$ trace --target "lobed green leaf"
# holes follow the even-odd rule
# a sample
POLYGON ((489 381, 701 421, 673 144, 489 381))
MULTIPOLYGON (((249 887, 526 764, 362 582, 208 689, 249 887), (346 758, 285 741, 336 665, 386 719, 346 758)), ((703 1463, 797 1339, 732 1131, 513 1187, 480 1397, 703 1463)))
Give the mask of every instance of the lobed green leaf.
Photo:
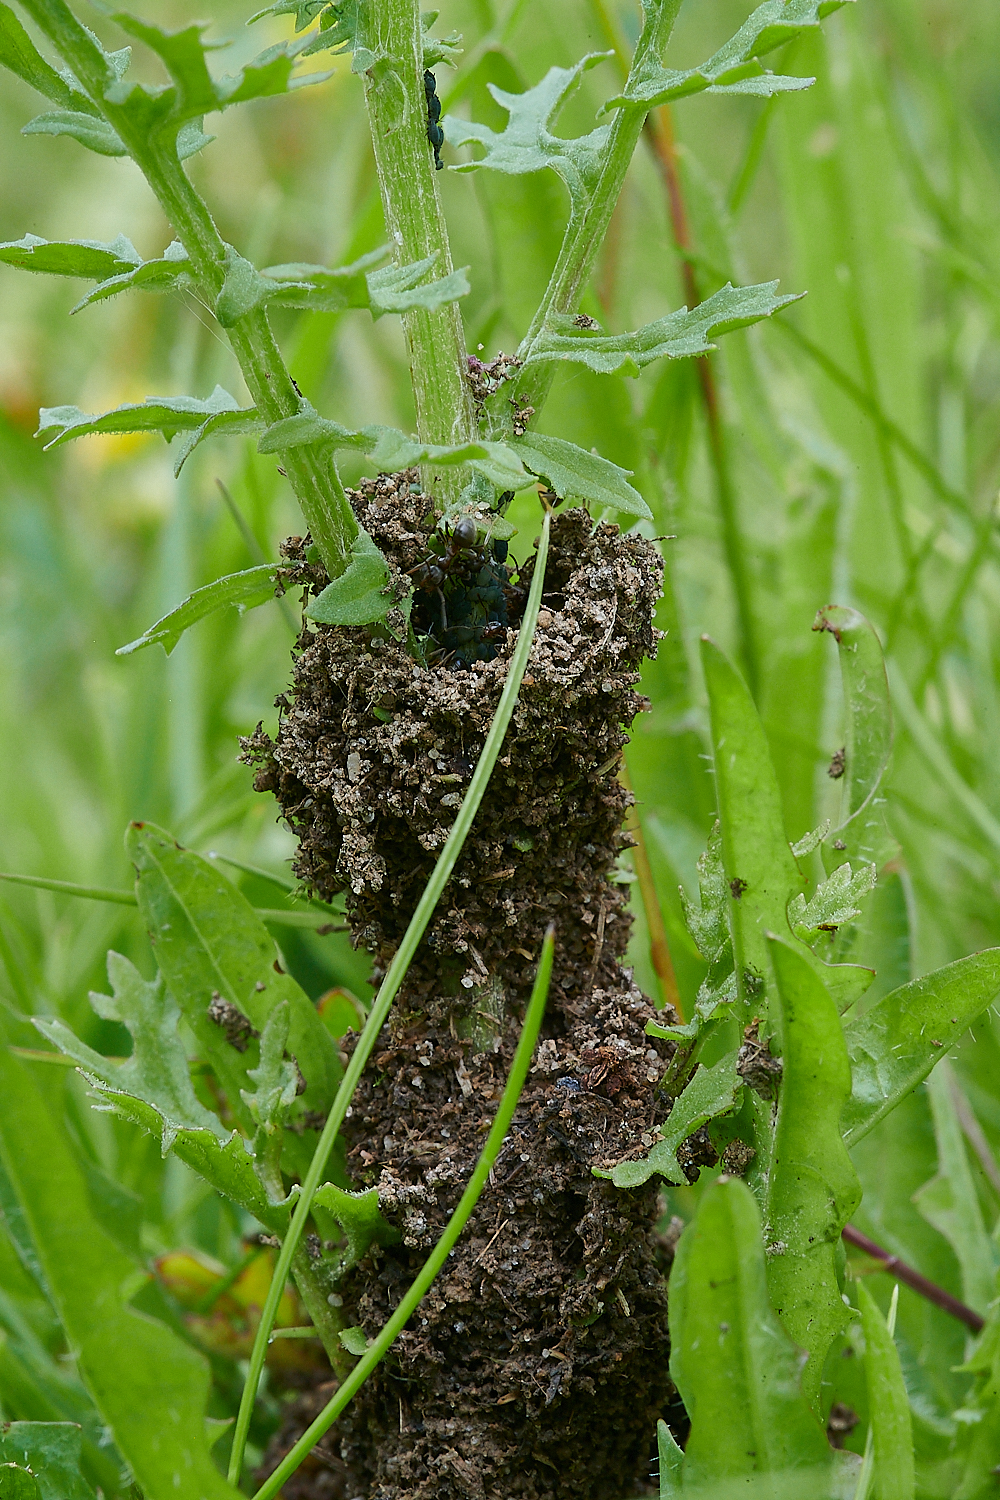
POLYGON ((213 612, 230 605, 242 611, 258 606, 275 597, 274 585, 277 571, 275 565, 263 564, 214 581, 196 590, 176 608, 147 629, 139 638, 117 649, 116 655, 127 656, 150 645, 161 644, 168 656, 187 629, 213 612))
POLYGON ((128 151, 117 132, 106 120, 79 110, 58 110, 46 112, 35 117, 22 127, 21 134, 67 135, 97 154, 110 157, 120 157, 128 155, 128 151))
POLYGON ((350 561, 344 572, 329 583, 309 605, 307 613, 310 618, 324 624, 343 626, 362 626, 385 618, 397 604, 390 587, 391 579, 386 559, 368 533, 362 528, 352 543, 350 561))
POLYGON ((240 409, 235 399, 218 384, 206 400, 184 396, 148 399, 142 403, 126 404, 98 415, 87 415, 74 405, 42 409, 39 415, 39 426, 35 435, 46 439, 44 446, 46 450, 76 438, 94 434, 160 432, 168 442, 180 431, 199 431, 212 418, 248 420, 256 415, 251 409, 240 409))
POLYGON ((659 358, 675 359, 701 355, 716 347, 709 339, 759 322, 804 294, 775 297, 776 281, 748 287, 734 287, 730 282, 692 310, 685 308, 650 323, 631 333, 609 335, 568 315, 555 315, 534 339, 524 361, 526 365, 555 360, 582 364, 599 373, 637 376, 643 368, 659 358))
POLYGON ((564 180, 574 209, 583 206, 593 192, 599 176, 601 158, 611 127, 601 125, 587 135, 570 140, 553 135, 551 128, 568 99, 578 87, 585 73, 613 54, 597 53, 588 55, 570 69, 552 67, 539 84, 521 94, 508 93, 491 83, 486 86, 497 103, 509 114, 508 124, 502 132, 495 132, 487 126, 446 116, 441 122, 447 142, 455 147, 476 143, 485 149, 482 159, 457 165, 455 171, 471 171, 483 167, 517 175, 551 168, 564 180))
POLYGON ((176 843, 168 833, 148 823, 130 825, 125 846, 136 869, 136 894, 159 964, 169 988, 196 1037, 202 1056, 213 1065, 235 1116, 249 1135, 254 1126, 240 1092, 248 1087, 248 1069, 257 1059, 253 1043, 241 1054, 228 1041, 223 1030, 208 1017, 208 1006, 215 995, 237 1008, 260 1033, 272 1011, 284 999, 291 1005, 289 1047, 308 1085, 301 1101, 307 1108, 321 1110, 329 1106, 342 1073, 335 1043, 309 1000, 293 978, 281 969, 272 937, 247 901, 214 865, 176 843))
POLYGON ((4 3, 0 3, 0 64, 65 110, 84 112, 97 117, 96 108, 73 76, 67 71, 54 69, 40 54, 13 11, 4 3))
POLYGON ((822 19, 850 0, 766 0, 752 14, 736 34, 704 64, 689 70, 665 69, 654 55, 640 64, 628 88, 602 106, 602 114, 618 108, 650 109, 698 92, 746 94, 768 97, 776 93, 807 88, 816 80, 769 73, 757 59, 806 31, 816 29, 822 19))
POLYGON ((561 498, 575 498, 594 505, 613 509, 644 519, 651 519, 651 512, 639 492, 627 482, 631 472, 566 440, 533 432, 525 436, 510 439, 509 445, 526 469, 541 478, 561 498))
POLYGON ((0 244, 0 261, 30 271, 55 275, 80 277, 102 281, 133 274, 141 264, 141 258, 129 240, 121 234, 111 243, 87 241, 50 242, 28 233, 21 240, 0 244))
POLYGON ((801 1358, 769 1305, 759 1211, 751 1191, 738 1178, 722 1178, 708 1187, 700 1201, 697 1216, 680 1237, 669 1283, 670 1371, 692 1422, 682 1467, 683 1493, 703 1487, 707 1495, 719 1481, 801 1467, 829 1467, 830 1457, 825 1435, 800 1391, 801 1358))
POLYGON ((800 940, 811 944, 823 931, 831 932, 857 918, 861 913, 857 903, 873 890, 877 881, 877 871, 875 865, 869 865, 853 874, 849 863, 845 863, 819 884, 809 902, 801 892, 792 897, 788 907, 788 924, 800 940))
POLYGON ((959 960, 895 990, 880 999, 862 1016, 848 1022, 845 1033, 852 1075, 852 1091, 840 1124, 848 1147, 854 1145, 924 1079, 965 1029, 994 1002, 1000 992, 1000 949, 991 949, 959 960))
POLYGON ((594 1175, 612 1180, 617 1187, 630 1188, 642 1185, 655 1173, 675 1184, 685 1184, 688 1179, 676 1156, 677 1149, 688 1137, 711 1119, 733 1112, 739 1106, 744 1083, 736 1071, 736 1055, 730 1054, 711 1067, 699 1065, 690 1081, 674 1101, 670 1115, 660 1127, 661 1138, 642 1159, 618 1163, 610 1172, 594 1168, 594 1175))

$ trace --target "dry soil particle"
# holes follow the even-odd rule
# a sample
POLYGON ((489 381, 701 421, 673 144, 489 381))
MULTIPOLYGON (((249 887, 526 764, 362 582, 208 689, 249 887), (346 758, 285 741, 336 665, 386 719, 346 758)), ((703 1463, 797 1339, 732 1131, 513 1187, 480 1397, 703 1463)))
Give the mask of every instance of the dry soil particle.
MULTIPOLYGON (((616 775, 628 725, 645 703, 635 690, 641 660, 655 651, 653 615, 662 564, 652 544, 591 520, 578 508, 555 520, 539 625, 517 709, 482 808, 345 1124, 349 1168, 357 1186, 378 1185, 383 1211, 402 1231, 398 1248, 372 1251, 341 1285, 348 1318, 374 1335, 397 1304, 468 1181, 500 1096, 546 926, 555 922, 558 946, 544 1034, 512 1131, 463 1239, 392 1353, 337 1426, 350 1494, 381 1500, 449 1500, 620 1496, 642 1484, 656 1418, 668 1400, 665 1293, 654 1246, 655 1188, 623 1194, 591 1172, 647 1150, 665 1111, 656 1091, 667 1053, 643 1034, 652 1009, 621 965, 629 924, 615 863, 628 841, 620 826, 629 798, 616 775)), ((300 843, 295 873, 323 897, 344 889, 355 940, 371 949, 379 975, 395 950, 464 794, 506 677, 514 631, 496 660, 463 670, 418 665, 398 640, 320 626, 303 630, 275 743, 258 731, 246 748, 260 764, 257 787, 274 792, 300 843)), ((422 557, 436 518, 410 473, 370 482, 353 497, 358 517, 403 574, 422 557)), ((294 570, 303 548, 291 547, 289 579, 317 589, 324 579, 294 570)))

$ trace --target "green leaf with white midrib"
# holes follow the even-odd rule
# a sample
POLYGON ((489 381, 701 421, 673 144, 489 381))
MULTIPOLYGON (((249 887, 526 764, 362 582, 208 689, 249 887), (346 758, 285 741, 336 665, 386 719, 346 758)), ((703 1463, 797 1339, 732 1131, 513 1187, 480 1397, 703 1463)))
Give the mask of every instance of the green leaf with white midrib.
POLYGON ((812 78, 801 78, 768 72, 757 59, 789 41, 803 31, 816 29, 823 18, 851 0, 764 0, 734 36, 702 66, 686 70, 665 69, 655 57, 649 58, 625 91, 606 102, 602 114, 618 108, 636 108, 645 111, 699 92, 756 95, 766 97, 779 92, 801 90, 816 81, 812 78))
POLYGON ((837 1277, 836 1256, 843 1227, 861 1199, 860 1185, 841 1137, 841 1113, 851 1091, 851 1073, 839 1015, 809 956, 789 941, 772 935, 768 939, 781 1012, 783 1065, 764 1210, 768 1248, 767 1279, 771 1300, 791 1338, 810 1353, 802 1378, 805 1395, 818 1412, 822 1369, 832 1341, 844 1324, 846 1313, 837 1277))
POLYGON ((573 316, 553 314, 531 344, 522 363, 528 365, 554 360, 582 364, 601 374, 618 374, 635 377, 649 364, 660 358, 676 359, 701 355, 717 347, 708 340, 770 317, 776 311, 799 298, 794 295, 775 297, 776 281, 749 287, 727 285, 693 309, 683 308, 630 333, 610 334, 581 324, 573 316))
POLYGON ((669 1278, 670 1371, 692 1423, 683 1458, 681 1489, 707 1495, 722 1481, 793 1468, 828 1466, 830 1459, 825 1435, 800 1392, 801 1357, 777 1319, 768 1299, 759 1210, 750 1190, 738 1178, 724 1178, 705 1189, 694 1221, 682 1233, 669 1278))

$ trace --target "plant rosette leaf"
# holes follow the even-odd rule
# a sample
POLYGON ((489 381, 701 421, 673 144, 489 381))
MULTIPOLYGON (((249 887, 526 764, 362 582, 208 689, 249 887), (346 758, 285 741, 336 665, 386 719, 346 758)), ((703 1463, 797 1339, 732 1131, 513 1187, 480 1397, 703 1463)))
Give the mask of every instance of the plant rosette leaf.
POLYGON ((206 1361, 169 1327, 127 1305, 140 1268, 94 1215, 86 1177, 63 1128, 25 1066, 5 1047, 0 1049, 0 1158, 16 1194, 68 1342, 84 1380, 138 1486, 149 1495, 169 1495, 177 1500, 234 1500, 236 1493, 223 1479, 209 1456, 204 1419, 211 1376, 206 1361))
MULTIPOLYGON (((682 1492, 710 1493, 721 1481, 797 1468, 827 1468, 831 1460, 825 1434, 800 1391, 801 1357, 773 1311, 768 1296, 759 1209, 749 1188, 737 1178, 722 1178, 704 1190, 695 1220, 681 1234, 669 1282, 670 1372, 692 1422, 681 1468, 682 1492)), ((823 1494, 826 1490, 809 1488, 801 1493, 823 1494)))
POLYGON ((846 1313, 835 1269, 841 1230, 861 1199, 861 1187, 841 1137, 840 1117, 851 1090, 851 1072, 839 1014, 808 956, 784 939, 769 935, 771 958, 782 1015, 782 1071, 764 1213, 768 1257, 767 1278, 771 1300, 790 1336, 810 1354, 803 1375, 803 1391, 818 1411, 822 1367, 830 1345, 844 1324, 846 1313))
POLYGON ((700 67, 686 70, 666 69, 654 55, 641 63, 627 89, 604 104, 601 114, 619 108, 638 108, 644 112, 677 99, 701 92, 770 96, 779 92, 807 89, 816 79, 769 73, 757 59, 806 31, 817 29, 822 19, 851 0, 764 0, 730 41, 700 67))
POLYGON ((690 1136, 708 1121, 733 1112, 738 1108, 742 1095, 743 1081, 736 1071, 736 1055, 732 1054, 722 1059, 712 1067, 698 1066, 692 1078, 674 1101, 670 1115, 660 1127, 661 1139, 640 1160, 619 1162, 611 1171, 593 1168, 594 1176, 611 1179, 617 1188, 641 1187, 654 1173, 675 1184, 687 1183, 688 1179, 677 1158, 677 1148, 690 1136))
POLYGON ((860 1140, 929 1074, 967 1027, 990 1006, 1000 992, 1000 949, 990 949, 957 961, 897 989, 877 1001, 864 1015, 848 1022, 844 1031, 852 1075, 852 1091, 840 1123, 848 1147, 860 1140))
POLYGON ((384 557, 368 533, 361 529, 352 544, 350 562, 342 574, 330 582, 308 607, 306 615, 320 623, 341 626, 362 626, 385 618, 399 602, 394 596, 389 568, 384 557))
POLYGON ((792 897, 787 911, 788 923, 796 937, 811 946, 824 934, 833 934, 842 926, 861 915, 859 902, 875 888, 878 872, 872 864, 853 874, 849 863, 844 863, 819 885, 808 903, 801 892, 792 897))
POLYGON ((94 1493, 81 1472, 82 1429, 77 1424, 66 1422, 16 1421, 0 1428, 0 1463, 14 1463, 30 1469, 37 1479, 42 1500, 95 1500, 94 1493))
MULTIPOLYGON (((307 1084, 300 1103, 306 1108, 325 1111, 332 1101, 342 1073, 335 1043, 309 1000, 293 978, 282 970, 272 937, 249 903, 212 863, 181 847, 168 833, 150 824, 130 824, 125 847, 136 869, 136 896, 165 981, 197 1039, 201 1055, 212 1064, 233 1112, 248 1135, 253 1135, 254 1123, 240 1093, 251 1088, 248 1072, 260 1060, 256 1042, 244 1038, 245 1052, 228 1039, 226 1026, 210 1019, 209 1006, 231 1006, 234 1018, 245 1017, 255 1032, 262 1032, 273 1009, 285 999, 290 1007, 289 1049, 307 1084)), ((286 1133, 288 1150, 301 1138, 286 1133)))
POLYGON ((461 172, 486 168, 516 175, 552 168, 568 187, 573 212, 582 209, 591 196, 599 176, 602 155, 610 132, 610 125, 599 126, 585 136, 567 140, 552 134, 552 127, 565 104, 578 87, 585 73, 613 54, 607 53, 588 54, 571 69, 552 67, 539 84, 520 94, 508 93, 491 83, 487 86, 492 97, 509 115, 508 125, 499 133, 484 125, 447 116, 441 122, 447 142, 454 147, 476 144, 484 148, 483 158, 460 164, 453 169, 461 172))
POLYGON ((692 310, 683 308, 630 333, 607 334, 594 324, 569 315, 554 315, 533 341, 522 363, 526 365, 555 360, 582 364, 599 373, 637 377, 642 369, 659 358, 678 359, 704 354, 717 347, 710 339, 759 322, 804 294, 775 297, 776 282, 738 288, 728 284, 692 310))
POLYGON ((242 613, 275 598, 276 565, 264 564, 217 580, 196 590, 175 609, 152 625, 137 639, 117 649, 116 655, 126 656, 153 644, 161 644, 167 655, 171 653, 186 630, 210 614, 227 606, 234 606, 242 613))

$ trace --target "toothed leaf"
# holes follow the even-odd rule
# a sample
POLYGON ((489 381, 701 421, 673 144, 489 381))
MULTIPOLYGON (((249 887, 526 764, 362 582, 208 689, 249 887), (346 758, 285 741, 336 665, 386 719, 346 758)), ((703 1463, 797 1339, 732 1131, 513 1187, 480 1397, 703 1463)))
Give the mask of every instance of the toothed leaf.
POLYGON ((84 146, 98 154, 111 157, 121 157, 129 154, 127 149, 112 126, 105 120, 79 110, 59 110, 44 113, 35 117, 22 127, 22 134, 68 135, 84 146))
POLYGON ((185 396, 148 399, 141 403, 123 405, 101 414, 89 415, 74 406, 44 408, 40 411, 37 437, 44 437, 46 450, 73 439, 93 434, 159 432, 169 441, 181 430, 198 430, 210 418, 223 413, 250 414, 239 407, 235 399, 220 386, 216 386, 211 396, 204 400, 185 396))
POLYGON ((120 235, 111 243, 85 241, 51 242, 28 233, 21 240, 0 244, 0 261, 33 272, 91 279, 101 281, 134 273, 141 264, 141 258, 129 240, 120 235))
POLYGON ((275 597, 274 588, 276 566, 265 564, 217 580, 196 590, 175 609, 146 630, 142 636, 118 649, 115 655, 126 656, 153 644, 162 644, 167 655, 171 653, 185 631, 201 619, 221 608, 232 605, 241 611, 258 606, 275 597))
POLYGON ((677 1185, 687 1183, 687 1178, 677 1159, 677 1148, 691 1135, 710 1120, 737 1109, 742 1093, 743 1081, 735 1069, 736 1057, 734 1053, 725 1057, 711 1068, 699 1065, 692 1078, 675 1100, 669 1116, 660 1127, 661 1139, 653 1145, 647 1155, 639 1160, 621 1162, 610 1171, 594 1169, 594 1175, 611 1179, 618 1188, 641 1187, 654 1173, 677 1185))
POLYGON ((361 529, 352 544, 350 562, 344 572, 330 583, 309 605, 307 613, 310 618, 325 624, 344 626, 360 626, 385 618, 397 603, 389 589, 390 575, 386 560, 368 533, 361 529))
POLYGON ((804 942, 812 943, 822 931, 833 931, 861 915, 858 903, 876 886, 877 872, 874 865, 869 865, 853 874, 849 863, 844 863, 826 880, 820 883, 809 902, 801 892, 793 896, 788 907, 788 920, 794 934, 804 942))
POLYGON ((13 11, 5 4, 0 3, 0 66, 4 66, 36 90, 64 109, 84 112, 96 116, 96 108, 70 73, 54 69, 39 53, 13 11))
POLYGON ((645 519, 651 519, 651 512, 640 494, 627 481, 631 472, 566 440, 532 432, 524 437, 512 438, 509 444, 525 467, 546 482, 560 498, 576 498, 594 505, 611 508, 645 519))
POLYGON ((470 294, 471 289, 468 279, 468 267, 459 268, 444 276, 423 285, 417 285, 420 279, 433 265, 437 258, 437 254, 405 267, 388 266, 368 274, 366 279, 369 293, 369 304, 373 319, 377 319, 387 313, 402 313, 418 307, 431 311, 470 294))
POLYGON ((487 86, 494 99, 510 116, 505 130, 496 132, 484 125, 447 116, 441 122, 448 143, 456 147, 475 143, 485 148, 483 158, 458 165, 454 171, 470 171, 485 167, 516 175, 553 168, 567 185, 574 210, 587 202, 598 178, 601 155, 608 139, 609 126, 599 126, 587 135, 570 140, 553 135, 552 128, 565 103, 579 85, 584 73, 612 55, 608 53, 589 54, 570 69, 552 67, 539 84, 521 94, 508 93, 491 83, 487 86))
POLYGON ((757 59, 806 31, 818 27, 822 19, 850 0, 765 0, 727 43, 702 66, 687 70, 664 69, 656 56, 650 56, 639 68, 627 89, 604 104, 602 114, 620 107, 640 108, 644 111, 698 92, 749 94, 767 97, 778 92, 807 88, 816 80, 769 73, 757 59))
POLYGON ((776 311, 799 298, 795 295, 775 297, 776 281, 748 287, 725 286, 693 310, 684 308, 646 325, 632 333, 609 335, 597 329, 579 326, 572 316, 557 315, 533 342, 524 362, 529 365, 554 360, 583 364, 599 373, 638 376, 640 370, 659 358, 677 359, 704 354, 716 346, 708 340, 768 318, 776 311))

